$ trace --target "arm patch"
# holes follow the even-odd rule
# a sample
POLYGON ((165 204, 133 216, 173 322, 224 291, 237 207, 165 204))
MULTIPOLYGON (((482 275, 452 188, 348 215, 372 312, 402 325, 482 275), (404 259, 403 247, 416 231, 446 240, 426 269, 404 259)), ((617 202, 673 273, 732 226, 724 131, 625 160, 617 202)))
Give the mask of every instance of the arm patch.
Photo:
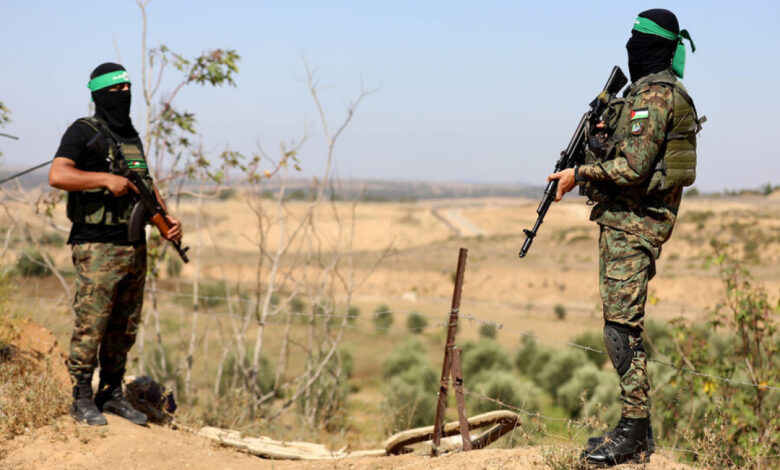
POLYGON ((643 133, 647 119, 638 119, 636 120, 632 120, 631 125, 631 134, 634 135, 640 135, 643 133))

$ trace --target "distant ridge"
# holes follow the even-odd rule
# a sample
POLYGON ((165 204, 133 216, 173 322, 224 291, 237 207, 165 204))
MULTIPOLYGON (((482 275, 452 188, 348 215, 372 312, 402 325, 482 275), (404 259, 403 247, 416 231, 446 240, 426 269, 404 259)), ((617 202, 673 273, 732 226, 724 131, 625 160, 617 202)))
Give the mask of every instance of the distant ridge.
MULTIPOLYGON (((413 181, 399 181, 375 179, 357 179, 353 180, 334 180, 331 186, 333 193, 349 199, 364 190, 363 199, 369 201, 408 201, 428 199, 505 197, 539 197, 543 188, 519 184, 505 184, 413 181)), ((48 189, 48 168, 44 168, 22 176, 18 180, 25 190, 40 188, 48 189)), ((286 193, 295 198, 306 199, 315 180, 299 178, 290 180, 286 184, 286 193)), ((25 169, 24 168, 2 168, 0 172, 0 180, 25 169)), ((277 182, 269 182, 264 185, 265 189, 272 193, 279 188, 277 182)), ((9 188, 17 188, 15 181, 9 181, 2 186, 9 188)))

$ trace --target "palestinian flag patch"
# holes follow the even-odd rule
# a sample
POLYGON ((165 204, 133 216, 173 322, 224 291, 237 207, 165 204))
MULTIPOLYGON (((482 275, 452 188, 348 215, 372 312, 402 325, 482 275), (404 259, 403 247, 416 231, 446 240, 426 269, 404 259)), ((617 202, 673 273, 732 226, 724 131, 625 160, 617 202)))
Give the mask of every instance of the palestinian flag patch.
POLYGON ((645 125, 645 121, 639 120, 631 123, 631 133, 634 135, 641 135, 644 129, 645 125))
POLYGON ((632 109, 630 117, 631 122, 632 121, 640 119, 647 119, 649 116, 649 111, 647 107, 642 108, 632 109))
POLYGON ((129 158, 125 160, 129 169, 141 169, 145 170, 147 169, 147 165, 145 160, 141 159, 131 159, 129 158))

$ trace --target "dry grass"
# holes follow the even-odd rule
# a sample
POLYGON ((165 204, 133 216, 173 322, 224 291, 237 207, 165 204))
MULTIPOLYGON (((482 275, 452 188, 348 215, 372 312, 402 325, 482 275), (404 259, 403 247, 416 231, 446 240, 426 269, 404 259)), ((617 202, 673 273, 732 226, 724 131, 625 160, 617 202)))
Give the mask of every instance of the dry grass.
POLYGON ((50 424, 56 418, 67 412, 70 399, 67 393, 53 377, 51 364, 47 361, 41 371, 41 364, 27 358, 21 353, 16 353, 16 357, 0 362, 0 436, 7 438, 22 434, 31 429, 50 424))
MULTIPOLYGON (((62 353, 47 355, 28 347, 30 338, 22 338, 26 331, 34 335, 37 331, 28 329, 20 311, 12 304, 10 294, 16 288, 6 275, 0 275, 0 437, 10 438, 35 428, 49 424, 57 417, 66 412, 70 400, 61 376, 57 376, 55 369, 64 367, 61 363, 55 365, 52 361, 62 361, 62 353)), ((59 352, 54 341, 50 350, 44 352, 59 352)))

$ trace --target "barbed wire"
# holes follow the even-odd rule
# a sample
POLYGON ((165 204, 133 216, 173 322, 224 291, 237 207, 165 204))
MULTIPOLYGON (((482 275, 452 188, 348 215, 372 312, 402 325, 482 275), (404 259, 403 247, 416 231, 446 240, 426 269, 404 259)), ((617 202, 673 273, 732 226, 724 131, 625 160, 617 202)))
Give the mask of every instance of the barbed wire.
MULTIPOLYGON (((467 313, 462 313, 461 316, 468 320, 485 324, 491 325, 497 329, 501 329, 507 331, 523 336, 535 338, 546 342, 559 344, 605 355, 608 354, 604 351, 569 341, 559 340, 538 335, 536 333, 514 329, 498 322, 483 319, 467 313)), ((675 369, 681 372, 702 377, 704 377, 734 385, 748 386, 761 389, 780 391, 780 387, 771 386, 767 384, 760 384, 727 378, 695 371, 690 369, 655 359, 648 358, 647 361, 675 369)))
MULTIPOLYGON (((459 315, 462 320, 489 326, 521 336, 537 339, 545 342, 578 349, 603 355, 607 355, 606 351, 600 350, 589 346, 566 340, 560 340, 539 335, 535 333, 510 327, 503 323, 478 317, 469 313, 460 312, 459 315)), ((647 358, 648 362, 674 369, 680 372, 733 385, 750 387, 765 390, 780 391, 780 387, 767 384, 761 384, 723 377, 694 370, 657 359, 647 358)), ((432 322, 426 326, 406 327, 410 331, 421 331, 447 327, 448 324, 437 317, 413 310, 401 311, 386 310, 373 312, 369 315, 374 317, 397 314, 408 315, 418 315, 432 322)), ((267 316, 274 317, 279 315, 306 318, 325 318, 333 320, 354 320, 360 316, 309 312, 278 311, 267 316)), ((256 301, 240 297, 230 297, 198 295, 197 299, 206 301, 233 302, 240 302, 255 305, 256 301)), ((164 294, 180 298, 191 298, 193 294, 160 289, 147 289, 146 294, 164 294)), ((198 314, 220 317, 230 317, 238 319, 244 319, 245 315, 203 310, 198 314)), ((383 327, 378 325, 373 328, 378 331, 388 331, 400 327, 383 327)), ((63 298, 37 297, 41 299, 47 299, 61 301, 63 298)), ((281 324, 267 321, 266 324, 281 324)), ((356 329, 353 324, 349 328, 356 329)))
MULTIPOLYGON (((604 351, 570 341, 551 338, 510 327, 503 323, 484 319, 472 314, 459 312, 460 318, 472 324, 477 323, 522 336, 605 355, 604 351)), ((376 310, 365 317, 369 318, 387 315, 417 315, 430 321, 429 325, 411 326, 386 326, 374 325, 373 331, 385 331, 403 329, 416 332, 435 329, 441 329, 451 326, 439 317, 412 310, 401 311, 387 310, 376 310)), ((547 416, 537 411, 532 411, 506 403, 500 400, 475 391, 464 388, 464 393, 481 401, 486 401, 532 418, 548 422, 564 423, 568 426, 575 425, 584 428, 593 426, 574 419, 547 416)), ((720 381, 731 384, 780 391, 777 387, 730 379, 700 372, 655 359, 648 359, 648 362, 653 362, 663 366, 672 368, 684 373, 720 381)), ((272 316, 273 319, 290 317, 307 319, 318 318, 333 320, 357 320, 361 315, 346 315, 326 313, 284 311, 272 316)), ((198 300, 223 302, 236 301, 255 305, 256 301, 239 297, 230 297, 197 295, 198 300)), ((160 294, 181 298, 191 298, 192 294, 161 289, 148 289, 147 294, 160 294)), ((678 453, 700 456, 705 454, 694 450, 660 445, 656 440, 656 448, 678 453)), ((215 312, 202 309, 199 314, 214 317, 230 317, 244 320, 246 315, 225 312, 215 312)), ((539 429, 544 436, 575 443, 575 438, 562 436, 539 429)), ((357 331, 365 331, 366 329, 348 321, 344 327, 357 331)), ((45 300, 62 301, 63 297, 53 297, 41 296, 35 300, 45 300)), ((283 321, 267 321, 266 324, 275 325, 286 325, 283 321)), ((307 323, 294 323, 290 325, 307 326, 307 323)), ((767 456, 768 459, 776 459, 780 456, 767 456)), ((465 324, 461 320, 460 325, 465 324)))
MULTIPOLYGON (((588 428, 594 428, 594 426, 585 422, 580 420, 554 417, 548 416, 537 412, 533 412, 520 407, 508 404, 498 399, 486 395, 480 392, 475 392, 464 387, 463 392, 468 395, 483 401, 487 401, 500 406, 503 408, 523 414, 530 417, 552 422, 562 422, 568 425, 575 425, 583 429, 588 428)), ((706 454, 694 450, 660 445, 656 437, 655 444, 656 448, 678 453, 683 453, 701 456, 706 454)), ((568 438, 556 434, 548 433, 545 428, 542 433, 547 436, 572 442, 577 442, 572 436, 568 438)), ((764 458, 772 460, 780 458, 780 454, 776 455, 764 456, 764 458)))

